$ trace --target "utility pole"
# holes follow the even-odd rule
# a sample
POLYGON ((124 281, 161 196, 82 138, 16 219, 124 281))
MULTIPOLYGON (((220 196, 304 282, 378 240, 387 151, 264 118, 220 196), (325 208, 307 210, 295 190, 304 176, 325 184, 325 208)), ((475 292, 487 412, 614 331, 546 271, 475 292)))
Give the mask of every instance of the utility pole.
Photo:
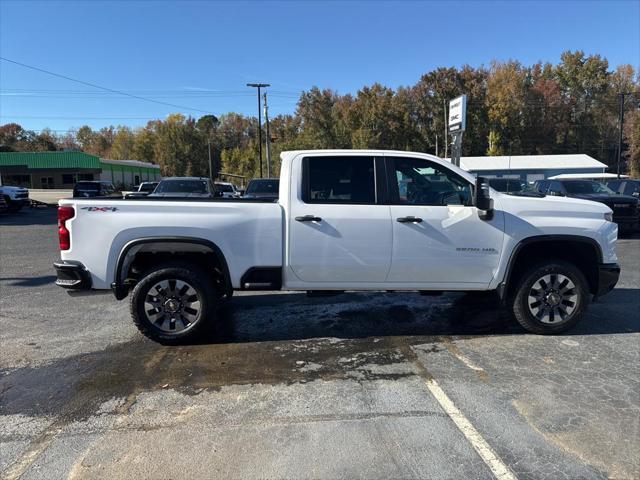
POLYGON ((448 125, 447 118, 447 114, 446 99, 443 99, 443 103, 444 125, 444 141, 445 151, 444 158, 448 158, 448 140, 447 131, 448 125))
POLYGON ((626 93, 619 93, 620 106, 619 119, 619 137, 617 157, 617 178, 620 179, 621 171, 621 154, 623 139, 624 112, 625 97, 626 93))
POLYGON ((438 156, 438 136, 436 133, 435 138, 435 155, 438 156))
POLYGON ((213 165, 212 161, 211 148, 211 140, 209 135, 208 142, 208 150, 209 170, 209 176, 212 181, 214 180, 213 165))
POLYGON ((257 88, 258 112, 258 140, 259 158, 260 178, 262 178, 262 134, 261 130, 262 126, 261 117, 261 88, 270 86, 270 84, 262 83, 247 83, 246 85, 249 87, 257 88))
POLYGON ((267 95, 266 91, 263 95, 264 105, 264 110, 266 129, 266 149, 267 171, 267 178, 271 178, 271 165, 270 142, 271 141, 270 134, 269 123, 268 110, 267 95))
MULTIPOLYGON (((619 109, 620 107, 619 118, 619 137, 617 157, 617 177, 620 178, 621 174, 621 156, 623 140, 624 115, 625 101, 625 97, 629 96, 633 97, 639 94, 635 92, 622 92, 618 94, 620 101, 619 109)), ((636 105, 640 108, 640 102, 636 105)), ((637 97, 635 100, 637 101, 637 97)))

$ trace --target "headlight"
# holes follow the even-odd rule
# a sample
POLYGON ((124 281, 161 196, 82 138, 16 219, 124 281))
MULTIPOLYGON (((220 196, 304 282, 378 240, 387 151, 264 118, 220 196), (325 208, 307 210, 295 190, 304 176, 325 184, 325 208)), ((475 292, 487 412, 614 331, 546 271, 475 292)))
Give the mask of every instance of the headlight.
POLYGON ((604 218, 606 221, 613 222, 613 213, 611 212, 609 212, 604 214, 604 218))

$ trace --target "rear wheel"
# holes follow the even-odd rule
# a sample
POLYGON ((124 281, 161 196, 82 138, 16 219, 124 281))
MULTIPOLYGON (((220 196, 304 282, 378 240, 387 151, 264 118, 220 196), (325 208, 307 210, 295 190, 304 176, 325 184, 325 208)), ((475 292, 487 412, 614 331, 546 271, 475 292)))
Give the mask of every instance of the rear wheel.
POLYGON ((558 260, 552 260, 532 267, 520 277, 512 302, 513 313, 520 325, 530 332, 538 334, 554 334, 568 330, 578 323, 587 306, 589 299, 589 292, 587 282, 581 271, 572 264, 558 260))
POLYGON ((217 296, 210 276, 194 264, 164 264, 147 273, 136 285, 130 297, 130 309, 133 320, 141 333, 155 341, 165 344, 176 344, 194 340, 201 334, 203 329, 213 321, 217 296))

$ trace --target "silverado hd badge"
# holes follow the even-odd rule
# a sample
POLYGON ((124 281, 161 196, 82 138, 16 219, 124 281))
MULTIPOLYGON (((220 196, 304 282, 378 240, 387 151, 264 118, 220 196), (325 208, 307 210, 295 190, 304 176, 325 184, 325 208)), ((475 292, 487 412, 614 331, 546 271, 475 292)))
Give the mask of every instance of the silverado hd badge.
POLYGON ((481 253, 490 254, 497 254, 498 250, 494 248, 488 247, 490 248, 484 247, 486 248, 474 247, 458 247, 457 246, 456 251, 461 252, 481 253))

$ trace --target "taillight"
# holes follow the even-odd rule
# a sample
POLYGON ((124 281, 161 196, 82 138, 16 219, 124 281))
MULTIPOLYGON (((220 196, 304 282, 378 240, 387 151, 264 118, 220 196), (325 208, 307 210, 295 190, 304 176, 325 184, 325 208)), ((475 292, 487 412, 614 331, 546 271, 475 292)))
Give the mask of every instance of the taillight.
POLYGON ((58 209, 58 224, 59 242, 60 250, 70 250, 70 233, 66 226, 66 221, 74 217, 75 211, 73 207, 67 206, 59 206, 58 209))

